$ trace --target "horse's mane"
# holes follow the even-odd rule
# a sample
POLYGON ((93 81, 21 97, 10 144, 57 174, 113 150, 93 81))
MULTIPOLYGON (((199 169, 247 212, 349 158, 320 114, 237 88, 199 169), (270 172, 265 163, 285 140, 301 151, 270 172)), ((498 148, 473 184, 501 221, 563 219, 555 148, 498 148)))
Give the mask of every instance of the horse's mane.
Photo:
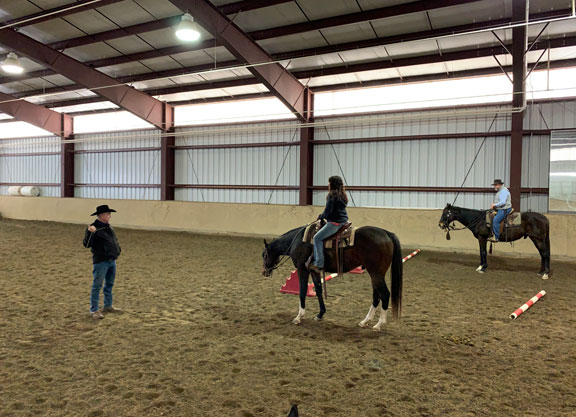
POLYGON ((297 234, 303 232, 307 225, 305 225, 293 229, 285 233, 276 239, 271 242, 270 245, 276 251, 283 253, 289 249, 290 245, 295 241, 297 234))

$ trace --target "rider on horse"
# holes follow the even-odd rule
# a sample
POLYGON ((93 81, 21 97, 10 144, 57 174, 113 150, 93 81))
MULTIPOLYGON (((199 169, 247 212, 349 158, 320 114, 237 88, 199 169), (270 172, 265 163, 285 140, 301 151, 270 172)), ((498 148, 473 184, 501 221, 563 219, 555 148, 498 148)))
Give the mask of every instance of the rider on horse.
POLYGON ((326 206, 324 211, 319 217, 319 219, 325 220, 326 224, 317 232, 313 239, 314 252, 313 253, 314 261, 309 267, 310 270, 320 273, 324 266, 324 240, 338 232, 344 223, 348 222, 348 216, 346 210, 348 199, 344 186, 342 178, 338 176, 333 176, 329 178, 329 191, 326 200, 326 206))
POLYGON ((496 192, 494 202, 490 207, 498 212, 497 213, 493 220, 493 233, 495 241, 499 241, 500 235, 500 225, 503 220, 510 214, 512 206, 511 203, 511 196, 510 192, 501 179, 495 179, 492 185, 496 192))

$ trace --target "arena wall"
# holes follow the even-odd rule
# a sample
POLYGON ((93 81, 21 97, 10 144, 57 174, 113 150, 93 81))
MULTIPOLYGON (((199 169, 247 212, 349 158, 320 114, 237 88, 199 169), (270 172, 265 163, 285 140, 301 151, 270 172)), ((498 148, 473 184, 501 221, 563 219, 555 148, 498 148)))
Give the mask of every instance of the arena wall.
MULTIPOLYGON (((118 211, 113 218, 113 223, 120 227, 187 231, 222 234, 253 236, 277 236, 293 228, 307 223, 316 217, 321 208, 317 206, 308 206, 174 202, 122 200, 107 202, 118 211)), ((441 210, 432 210, 364 208, 350 208, 350 218, 356 226, 368 225, 379 226, 396 233, 404 246, 417 248, 470 253, 477 253, 477 241, 466 231, 453 232, 451 241, 446 241, 444 233, 437 227, 441 210)), ((0 200, 0 211, 5 218, 87 224, 93 219, 90 215, 102 200, 80 199, 10 197, 2 196, 0 200)), ((552 258, 576 258, 576 246, 572 244, 576 231, 576 216, 555 214, 550 214, 552 258)), ((521 240, 512 246, 503 244, 497 245, 496 255, 537 256, 537 252, 530 240, 521 240)))
MULTIPOLYGON (((316 118, 319 125, 314 128, 314 204, 321 204, 326 180, 330 175, 343 174, 351 188, 352 204, 360 207, 415 208, 437 209, 454 200, 454 188, 460 186, 480 145, 486 139, 456 204, 466 207, 487 207, 493 197, 488 186, 495 177, 509 181, 510 145, 510 112, 498 113, 498 106, 488 105, 449 109, 415 110, 316 118)), ((294 205, 298 203, 299 171, 299 124, 291 120, 206 126, 180 126, 176 129, 175 174, 175 199, 179 201, 294 205)), ((160 134, 156 129, 76 135, 76 139, 96 141, 76 144, 75 165, 75 197, 87 198, 160 200, 160 134)), ((524 127, 526 131, 523 147, 521 210, 548 212, 549 153, 550 129, 576 129, 576 100, 567 99, 550 102, 538 102, 527 105, 524 127)), ((0 195, 6 195, 10 184, 37 184, 43 197, 59 196, 60 168, 59 145, 53 143, 57 138, 50 136, 41 138, 1 140, 0 145, 20 144, 14 147, 4 147, 0 152, 0 195)))

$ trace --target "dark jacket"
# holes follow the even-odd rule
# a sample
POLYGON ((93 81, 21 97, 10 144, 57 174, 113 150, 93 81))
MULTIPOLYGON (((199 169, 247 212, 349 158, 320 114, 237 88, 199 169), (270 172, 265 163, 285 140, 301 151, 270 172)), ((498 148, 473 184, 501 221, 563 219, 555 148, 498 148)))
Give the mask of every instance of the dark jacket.
POLYGON ((319 217, 329 222, 339 223, 343 223, 348 221, 348 216, 346 210, 346 203, 340 199, 330 196, 326 202, 326 206, 324 212, 319 217))
POLYGON ((87 229, 86 230, 83 242, 84 247, 90 248, 93 255, 93 262, 94 264, 105 261, 116 260, 119 256, 121 252, 121 248, 113 228, 108 224, 96 220, 92 225, 97 229, 96 232, 92 233, 87 229))

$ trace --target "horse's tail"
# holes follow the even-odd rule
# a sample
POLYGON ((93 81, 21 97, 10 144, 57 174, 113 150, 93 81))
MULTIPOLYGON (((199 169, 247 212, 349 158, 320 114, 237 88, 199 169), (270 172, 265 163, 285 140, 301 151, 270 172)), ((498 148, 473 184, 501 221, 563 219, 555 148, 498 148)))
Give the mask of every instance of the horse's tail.
POLYGON ((403 277, 403 263, 400 243, 397 237, 394 233, 388 232, 388 234, 393 243, 394 249, 392 259, 391 289, 392 312, 395 319, 401 316, 402 299, 403 277))

